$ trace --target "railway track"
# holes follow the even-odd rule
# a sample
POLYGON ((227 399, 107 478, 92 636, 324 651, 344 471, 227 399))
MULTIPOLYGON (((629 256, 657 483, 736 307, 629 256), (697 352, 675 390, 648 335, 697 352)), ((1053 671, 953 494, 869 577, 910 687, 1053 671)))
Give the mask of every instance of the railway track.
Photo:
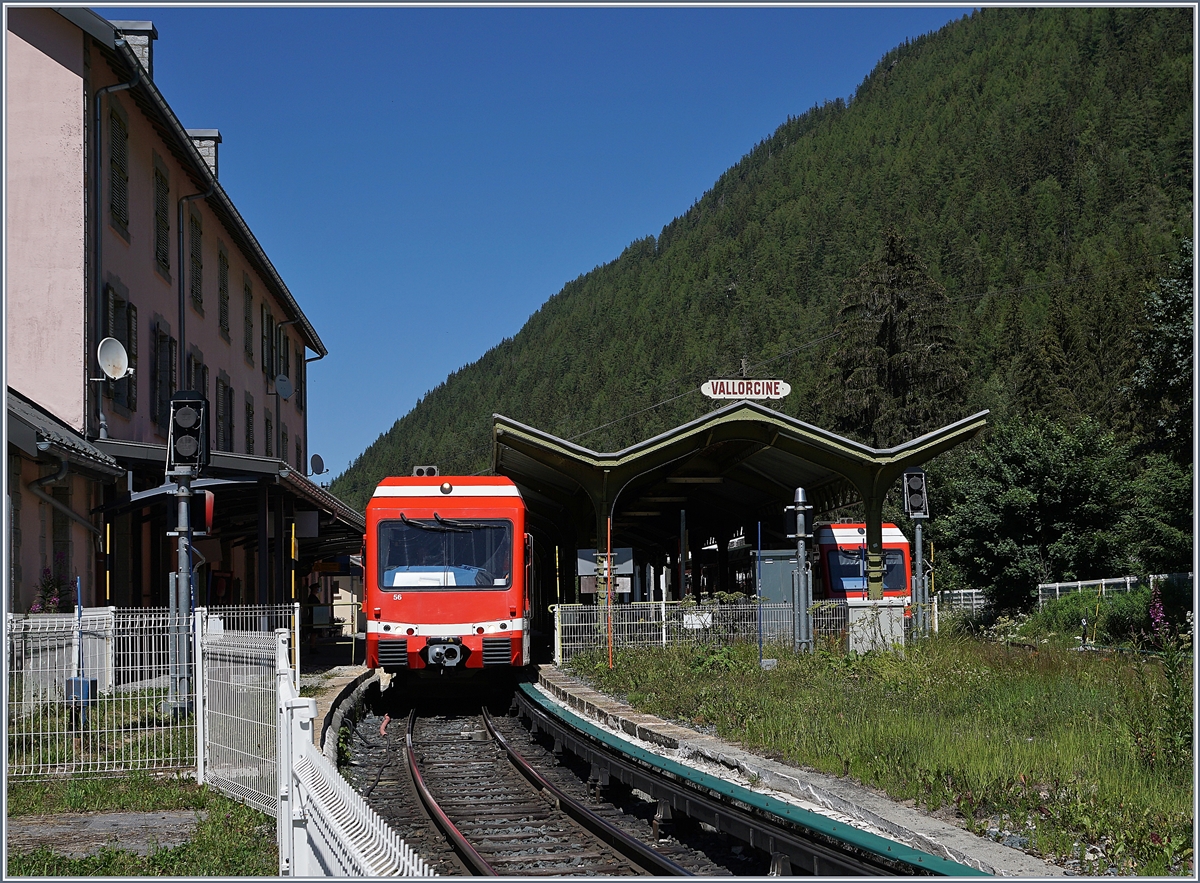
POLYGON ((438 874, 545 876, 725 875, 762 876, 769 874, 900 875, 956 872, 962 865, 940 868, 936 856, 896 857, 886 845, 873 855, 851 836, 847 841, 795 825, 704 785, 650 766, 604 744, 539 708, 526 687, 482 707, 466 696, 454 702, 389 691, 367 706, 352 730, 347 779, 438 874))

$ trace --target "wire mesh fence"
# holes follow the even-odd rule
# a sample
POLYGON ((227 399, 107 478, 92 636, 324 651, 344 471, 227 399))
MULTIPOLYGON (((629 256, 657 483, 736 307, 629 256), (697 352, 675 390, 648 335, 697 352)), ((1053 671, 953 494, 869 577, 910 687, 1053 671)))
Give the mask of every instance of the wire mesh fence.
MULTIPOLYGON (((571 604, 556 604, 556 662, 562 666, 578 653, 608 648, 610 636, 613 649, 690 644, 722 644, 741 641, 767 644, 792 646, 795 622, 791 603, 733 604, 695 604, 691 602, 635 602, 611 606, 571 604)), ((818 648, 844 651, 848 647, 849 609, 845 601, 822 601, 811 606, 814 640, 818 648)))
POLYGON ((277 808, 276 629, 285 629, 292 637, 289 650, 295 660, 297 605, 286 605, 213 608, 205 613, 201 642, 204 660, 205 736, 204 780, 234 798, 271 815, 277 808))
POLYGON ((295 605, 197 610, 193 617, 175 617, 166 609, 87 608, 74 614, 9 615, 7 622, 8 703, 7 708, 7 775, 16 779, 78 774, 119 777, 135 770, 202 770, 208 754, 219 777, 213 784, 268 812, 275 804, 262 801, 263 793, 274 799, 274 655, 270 640, 274 629, 283 626, 295 634, 295 605), (207 634, 197 652, 197 631, 207 634), (265 699, 258 695, 258 685, 266 682, 265 699), (229 775, 253 767, 255 774, 229 775), (208 684, 199 694, 197 684, 208 684), (197 750, 207 744, 207 755, 197 750))
POLYGON ((190 719, 196 700, 190 679, 171 679, 171 634, 189 626, 163 609, 121 611, 111 607, 86 609, 78 614, 8 615, 8 775, 15 777, 38 777, 68 774, 121 775, 135 769, 170 769, 196 766, 195 725, 190 719))

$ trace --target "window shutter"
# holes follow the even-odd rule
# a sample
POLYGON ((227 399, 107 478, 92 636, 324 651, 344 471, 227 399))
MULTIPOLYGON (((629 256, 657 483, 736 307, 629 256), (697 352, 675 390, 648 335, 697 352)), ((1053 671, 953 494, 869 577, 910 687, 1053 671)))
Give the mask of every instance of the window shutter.
POLYGON ((110 116, 110 209, 113 220, 120 228, 128 227, 128 187, 127 130, 120 116, 114 112, 110 116))
MULTIPOLYGON (((177 363, 178 365, 177 352, 178 345, 176 338, 170 337, 168 340, 169 362, 169 386, 167 398, 169 406, 169 400, 178 390, 177 363)), ((163 424, 166 425, 165 419, 163 424)))
POLYGON ((225 403, 224 386, 224 382, 219 376, 216 386, 215 404, 216 418, 216 449, 220 451, 224 451, 225 437, 225 431, 224 411, 225 403))
POLYGON ((245 430, 246 455, 254 455, 254 407, 252 401, 247 400, 245 404, 245 419, 246 423, 245 430))
POLYGON ((303 411, 304 407, 304 375, 306 366, 303 357, 304 349, 301 347, 296 349, 295 358, 296 363, 295 372, 295 401, 297 410, 303 411))
POLYGON ((228 269, 228 259, 222 252, 218 257, 219 327, 228 335, 230 328, 229 303, 228 269))
POLYGON ((253 314, 252 310, 253 298, 251 286, 247 283, 244 287, 244 352, 247 359, 252 366, 253 364, 253 314))
POLYGON ((151 350, 150 354, 151 366, 151 371, 149 387, 150 393, 150 410, 152 422, 156 424, 159 422, 159 410, 161 367, 159 356, 160 344, 160 336, 158 322, 153 322, 150 328, 151 350))
POLYGON ((279 360, 280 359, 280 373, 284 375, 291 376, 290 367, 290 344, 288 335, 284 334, 280 336, 279 360))
POLYGON ((155 195, 155 250, 156 260, 160 268, 165 272, 169 272, 170 267, 169 250, 169 186, 165 175, 156 168, 154 173, 155 195))
POLYGON ((201 375, 201 386, 199 391, 200 391, 206 400, 208 398, 209 380, 209 368, 206 364, 202 364, 200 369, 201 375))
POLYGON ((227 451, 233 452, 234 448, 234 404, 236 400, 235 393, 233 387, 227 385, 226 392, 226 418, 227 422, 226 431, 227 451))
POLYGON ((260 307, 261 335, 261 367, 264 374, 268 374, 269 351, 268 340, 268 326, 269 322, 267 308, 264 302, 260 307))
POLYGON ((191 275, 190 284, 192 301, 198 309, 203 309, 202 277, 202 232, 199 218, 192 214, 190 218, 190 261, 191 275))
POLYGON ((130 368, 133 369, 133 374, 126 379, 127 389, 127 407, 132 411, 137 411, 137 402, 138 374, 137 370, 138 356, 138 336, 137 313, 136 307, 131 302, 126 309, 127 335, 127 347, 130 368))
POLYGON ((273 438, 274 428, 272 419, 269 412, 265 410, 264 415, 264 455, 269 458, 274 456, 273 447, 273 438))

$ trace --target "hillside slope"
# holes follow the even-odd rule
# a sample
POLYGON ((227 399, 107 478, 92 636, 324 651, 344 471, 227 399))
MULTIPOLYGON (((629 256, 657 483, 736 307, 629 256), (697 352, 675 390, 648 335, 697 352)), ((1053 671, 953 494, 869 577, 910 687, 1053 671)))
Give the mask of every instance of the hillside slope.
POLYGON ((491 415, 497 412, 600 450, 618 449, 713 408, 697 389, 709 377, 738 375, 744 358, 752 375, 785 378, 794 392, 777 406, 788 414, 865 438, 864 428, 838 422, 833 368, 844 340, 837 323, 840 300, 849 281, 880 254, 888 229, 898 232, 948 299, 948 325, 957 336, 966 375, 962 414, 989 407, 997 417, 1033 412, 1060 419, 1087 415, 1126 434, 1136 433, 1125 393, 1137 361, 1130 330, 1142 325, 1147 290, 1177 256, 1180 236, 1192 226, 1192 11, 1188 9, 985 9, 887 53, 847 103, 839 99, 788 120, 719 179, 697 202, 654 237, 632 243, 616 260, 572 281, 534 313, 520 332, 447 378, 356 459, 331 489, 353 505, 362 505, 381 476, 410 473, 413 464, 436 463, 446 472, 473 472, 489 468, 491 415))

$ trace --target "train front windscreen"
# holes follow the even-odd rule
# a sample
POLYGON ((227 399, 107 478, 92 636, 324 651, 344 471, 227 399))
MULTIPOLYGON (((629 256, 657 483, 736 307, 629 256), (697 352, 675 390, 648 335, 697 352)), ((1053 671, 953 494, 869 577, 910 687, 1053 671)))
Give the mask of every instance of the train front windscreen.
MULTIPOLYGON (((867 573, 865 548, 838 548, 827 553, 828 583, 831 592, 839 595, 851 592, 865 592, 867 588, 867 573)), ((908 592, 907 578, 903 551, 896 549, 884 549, 884 591, 890 593, 904 593, 908 592)))
POLYGON ((460 587, 504 589, 512 585, 512 522, 501 519, 463 520, 435 516, 431 519, 408 519, 382 522, 379 527, 379 585, 382 590, 401 587, 411 590, 434 590, 460 587))

